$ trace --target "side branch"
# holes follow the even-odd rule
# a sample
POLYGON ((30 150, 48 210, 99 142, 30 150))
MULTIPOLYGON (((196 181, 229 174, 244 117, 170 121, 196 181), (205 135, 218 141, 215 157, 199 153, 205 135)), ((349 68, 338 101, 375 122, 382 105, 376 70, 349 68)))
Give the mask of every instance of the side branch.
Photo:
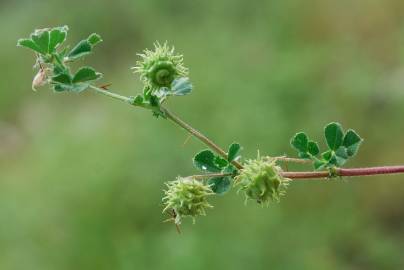
MULTIPOLYGON (((165 114, 167 118, 187 131, 194 136, 200 140, 217 153, 224 158, 227 159, 227 153, 220 147, 200 132, 189 125, 167 109, 162 106, 160 106, 160 108, 165 114)), ((243 167, 240 163, 236 161, 232 161, 232 164, 238 169, 242 169, 243 167)))
MULTIPOLYGON (((174 123, 181 127, 204 143, 218 154, 227 160, 227 153, 220 147, 200 132, 192 127, 170 111, 162 106, 160 106, 160 110, 164 113, 166 117, 174 123)), ((102 88, 96 86, 90 85, 90 87, 98 93, 127 103, 133 105, 131 98, 120 95, 106 90, 102 88)), ((240 163, 236 161, 232 161, 232 163, 237 169, 241 169, 244 167, 240 163)), ((151 109, 151 107, 139 106, 147 109, 151 109)))
POLYGON ((208 178, 221 177, 232 176, 232 174, 230 173, 215 173, 217 174, 211 173, 213 174, 208 174, 196 175, 188 176, 188 178, 192 178, 196 180, 202 180, 208 178))
MULTIPOLYGON (((380 167, 358 168, 348 169, 336 168, 332 175, 344 177, 365 176, 379 175, 388 174, 397 174, 404 173, 404 166, 385 166, 384 167, 380 167)), ((330 178, 330 171, 319 171, 317 172, 283 172, 281 176, 292 179, 300 179, 302 180, 307 179, 330 178)))

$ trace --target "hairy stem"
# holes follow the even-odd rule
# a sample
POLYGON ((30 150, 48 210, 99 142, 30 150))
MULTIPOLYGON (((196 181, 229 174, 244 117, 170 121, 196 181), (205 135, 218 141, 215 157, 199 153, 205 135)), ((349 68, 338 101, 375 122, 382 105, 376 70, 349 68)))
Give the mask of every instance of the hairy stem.
POLYGON ((98 93, 115 99, 131 104, 131 98, 114 93, 106 90, 102 88, 100 88, 96 86, 90 85, 89 87, 93 89, 94 90, 98 93))
POLYGON ((196 180, 202 180, 207 178, 220 177, 232 176, 232 174, 230 173, 214 173, 210 174, 194 175, 186 177, 187 178, 192 178, 196 180))
MULTIPOLYGON (((383 166, 385 167, 380 167, 358 168, 346 169, 340 168, 336 168, 334 172, 333 171, 334 175, 343 177, 366 176, 378 175, 387 174, 397 174, 404 173, 404 166, 383 166)), ((317 172, 282 172, 282 176, 293 179, 308 179, 329 178, 330 176, 330 171, 319 171, 317 172)))
MULTIPOLYGON (((200 132, 189 125, 167 109, 162 106, 160 106, 161 111, 165 114, 167 118, 187 131, 195 137, 197 138, 213 150, 218 154, 224 158, 227 159, 227 153, 220 147, 200 132)), ((243 167, 240 163, 236 161, 232 161, 232 164, 238 169, 242 169, 243 167)))
MULTIPOLYGON (((203 134, 182 120, 166 108, 160 105, 160 110, 164 113, 166 117, 174 123, 181 127, 208 146, 218 154, 227 160, 227 154, 224 150, 203 134)), ((132 103, 132 99, 128 97, 113 93, 102 88, 96 86, 90 85, 90 87, 98 93, 133 105, 132 103)), ((232 163, 237 169, 241 169, 244 167, 240 163, 236 161, 232 161, 232 163)), ((152 108, 144 107, 150 109, 152 108)))
POLYGON ((276 160, 279 161, 287 163, 291 163, 306 164, 312 163, 312 161, 308 159, 295 158, 291 158, 284 156, 278 156, 280 157, 275 157, 276 160))
MULTIPOLYGON (((404 166, 386 166, 384 167, 354 168, 350 169, 336 168, 333 172, 333 176, 349 177, 360 176, 366 176, 386 174, 395 174, 404 173, 404 166)), ((160 110, 164 113, 169 120, 181 127, 208 146, 218 154, 227 160, 227 153, 220 147, 203 134, 189 125, 166 108, 160 105, 160 110)), ((309 179, 330 178, 330 171, 314 171, 312 172, 283 172, 282 176, 292 179, 309 179)), ((90 87, 97 93, 119 100, 132 105, 132 99, 128 97, 117 94, 96 86, 90 85, 90 87)), ((277 157, 278 161, 300 163, 306 163, 307 160, 283 157, 277 157)), ((207 174, 205 175, 195 175, 190 177, 197 179, 203 179, 209 177, 214 177, 229 176, 232 174, 207 174)), ((243 169, 243 167, 238 161, 233 161, 232 164, 238 169, 243 169)), ((139 106, 148 109, 152 109, 151 107, 143 106, 139 106)))

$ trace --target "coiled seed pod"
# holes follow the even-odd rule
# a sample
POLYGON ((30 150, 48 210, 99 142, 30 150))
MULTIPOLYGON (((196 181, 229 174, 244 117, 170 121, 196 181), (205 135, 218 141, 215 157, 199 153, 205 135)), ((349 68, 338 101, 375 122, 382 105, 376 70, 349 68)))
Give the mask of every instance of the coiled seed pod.
POLYGON ((174 221, 176 224, 180 224, 182 218, 187 216, 192 217, 194 222, 197 216, 206 215, 206 208, 213 208, 207 201, 207 197, 214 194, 209 186, 201 182, 191 178, 184 178, 178 177, 177 180, 166 183, 168 189, 164 191, 166 196, 163 199, 163 203, 165 206, 163 213, 174 211, 174 221))
POLYGON ((240 187, 239 191, 244 191, 247 200, 251 199, 256 201, 259 203, 264 203, 268 205, 271 202, 279 202, 280 197, 284 195, 288 184, 292 180, 282 177, 281 173, 282 171, 280 167, 276 165, 276 158, 265 157, 261 158, 259 157, 256 159, 247 161, 240 173, 235 180, 235 185, 240 187))
POLYGON ((136 62, 136 66, 133 68, 135 72, 140 74, 140 77, 146 86, 150 87, 153 91, 165 87, 170 88, 172 83, 176 78, 180 77, 184 77, 188 75, 188 70, 183 64, 183 55, 176 55, 174 52, 174 48, 169 48, 166 42, 162 46, 158 42, 154 44, 155 50, 153 51, 146 49, 143 54, 139 54, 142 59, 136 62))

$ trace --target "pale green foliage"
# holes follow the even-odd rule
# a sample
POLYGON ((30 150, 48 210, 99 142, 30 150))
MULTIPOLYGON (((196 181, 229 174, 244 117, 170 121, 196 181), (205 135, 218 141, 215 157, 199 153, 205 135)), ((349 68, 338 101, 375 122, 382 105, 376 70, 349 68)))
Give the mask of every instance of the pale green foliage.
POLYGON ((35 68, 39 69, 37 74, 34 78, 32 85, 33 90, 48 83, 51 85, 54 91, 59 92, 65 91, 80 92, 88 88, 91 82, 101 78, 103 74, 96 72, 92 67, 81 67, 75 74, 70 70, 69 63, 92 53, 94 46, 103 40, 98 34, 93 33, 86 39, 81 41, 69 51, 67 46, 61 50, 61 46, 65 42, 68 30, 67 26, 62 27, 48 28, 35 30, 30 36, 30 38, 22 39, 18 40, 17 46, 25 47, 32 50, 36 53, 37 57, 35 68))
POLYGON ((183 217, 191 217, 195 223, 195 218, 198 216, 206 215, 206 209, 212 207, 207 200, 208 197, 214 194, 209 185, 203 183, 194 179, 178 177, 177 180, 165 183, 168 189, 164 191, 165 195, 163 202, 165 207, 162 213, 170 213, 170 211, 174 211, 174 221, 176 224, 180 224, 183 217))
POLYGON ((281 196, 283 196, 290 181, 290 179, 284 178, 281 174, 282 170, 276 163, 276 158, 266 157, 258 157, 257 159, 249 160, 244 164, 244 168, 240 172, 240 173, 235 179, 235 185, 239 187, 239 191, 242 191, 245 195, 247 200, 253 200, 267 205, 271 202, 279 202, 281 196))

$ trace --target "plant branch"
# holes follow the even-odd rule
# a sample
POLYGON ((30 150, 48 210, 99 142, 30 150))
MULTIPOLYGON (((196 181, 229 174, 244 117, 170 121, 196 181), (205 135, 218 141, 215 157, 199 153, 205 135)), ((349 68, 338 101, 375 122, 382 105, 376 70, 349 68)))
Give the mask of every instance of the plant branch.
MULTIPOLYGON (((167 118, 187 131, 195 137, 197 138, 213 150, 218 154, 224 158, 227 159, 227 153, 220 147, 200 132, 192 127, 177 116, 164 107, 160 106, 161 111, 165 114, 167 118)), ((243 167, 240 163, 236 161, 232 161, 231 163, 238 169, 242 169, 243 167)))
POLYGON ((205 178, 222 177, 231 176, 234 174, 228 173, 214 173, 210 174, 195 175, 189 176, 184 178, 192 178, 198 180, 207 179, 205 178))
MULTIPOLYGON (((386 174, 395 174, 404 173, 404 166, 386 166, 384 167, 354 168, 350 169, 337 168, 332 172, 334 176, 348 177, 361 176, 366 176, 386 174)), ((192 127, 166 108, 160 105, 161 110, 169 120, 181 127, 208 146, 218 154, 227 160, 227 153, 220 147, 200 132, 192 127)), ((311 172, 283 172, 282 176, 292 179, 309 179, 330 178, 330 171, 313 171, 311 172)), ((133 105, 131 98, 114 93, 96 86, 90 85, 90 87, 98 93, 124 102, 133 105)), ((300 163, 307 163, 304 159, 289 158, 282 156, 284 157, 277 157, 278 161, 300 163)), ((209 177, 214 177, 229 176, 232 174, 207 174, 205 175, 200 175, 190 176, 196 179, 201 179, 209 177)), ((243 169, 243 167, 238 161, 233 161, 232 164, 238 169, 243 169)), ((153 109, 145 106, 134 105, 136 106, 143 107, 147 109, 153 109)))
POLYGON ((284 156, 278 156, 280 157, 276 157, 274 158, 278 161, 289 163, 293 163, 304 164, 312 163, 312 161, 308 159, 295 158, 291 158, 284 156))
POLYGON ((90 85, 89 87, 93 89, 94 90, 98 93, 115 99, 131 104, 131 98, 114 93, 104 89, 96 86, 90 85))
MULTIPOLYGON (((213 150, 218 154, 227 160, 227 153, 220 147, 207 137, 197 130, 192 127, 184 121, 170 111, 166 108, 160 105, 160 109, 165 115, 171 121, 184 129, 192 135, 197 138, 213 150)), ((90 87, 98 93, 107 96, 124 102, 132 105, 132 99, 128 97, 117 94, 96 86, 90 85, 90 87)), ((241 169, 244 167, 240 163, 236 161, 232 161, 232 163, 237 169, 241 169)), ((150 109, 152 108, 142 106, 145 108, 150 109)), ((134 105, 137 106, 139 105, 134 105)))
MULTIPOLYGON (((382 167, 357 168, 348 169, 336 168, 332 175, 344 177, 365 176, 379 175, 388 174, 397 174, 404 173, 404 166, 386 166, 382 167)), ((301 180, 307 179, 330 178, 330 171, 319 171, 317 172, 282 172, 282 176, 293 179, 303 179, 301 180)))

